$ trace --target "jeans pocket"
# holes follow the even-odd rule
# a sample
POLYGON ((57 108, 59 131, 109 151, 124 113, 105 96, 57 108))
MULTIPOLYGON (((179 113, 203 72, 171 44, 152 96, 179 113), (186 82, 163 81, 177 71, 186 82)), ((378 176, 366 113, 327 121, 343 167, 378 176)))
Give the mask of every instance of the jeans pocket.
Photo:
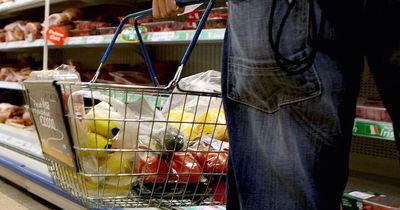
POLYGON ((230 99, 240 103, 245 104, 265 112, 270 113, 278 111, 280 107, 313 98, 321 94, 321 84, 316 71, 312 66, 307 70, 300 73, 292 74, 288 74, 283 71, 274 64, 270 64, 251 60, 230 57, 228 61, 227 84, 227 94, 230 99))

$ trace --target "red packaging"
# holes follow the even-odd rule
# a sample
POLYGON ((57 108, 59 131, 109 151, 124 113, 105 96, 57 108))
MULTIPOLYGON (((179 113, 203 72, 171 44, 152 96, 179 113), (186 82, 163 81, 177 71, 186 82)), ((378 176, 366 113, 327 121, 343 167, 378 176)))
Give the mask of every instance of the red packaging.
POLYGON ((0 42, 5 42, 6 40, 6 31, 4 30, 0 30, 0 42))
POLYGON ((147 30, 149 32, 153 32, 170 31, 183 30, 184 26, 184 24, 180 22, 174 21, 160 21, 162 22, 158 22, 144 23, 140 25, 144 26, 147 30))
POLYGON ((164 183, 166 182, 168 178, 169 168, 169 164, 157 154, 148 152, 150 153, 143 153, 140 158, 139 163, 138 169, 139 173, 148 174, 154 174, 152 175, 146 175, 143 177, 144 183, 164 183))
POLYGON ((377 197, 370 198, 366 200, 363 201, 363 210, 396 210, 400 209, 400 199, 398 198, 386 196, 375 196, 377 197))
POLYGON ((176 178, 169 179, 172 180, 177 180, 179 184, 180 183, 195 183, 200 182, 202 177, 201 175, 202 171, 200 165, 192 155, 191 153, 179 152, 175 152, 171 161, 172 161, 172 172, 177 175, 176 178))
POLYGON ((222 17, 216 17, 212 18, 208 18, 205 24, 204 28, 207 29, 211 29, 226 28, 227 23, 227 19, 222 17))
POLYGON ((70 36, 74 36, 72 37, 79 36, 86 36, 97 35, 97 30, 89 29, 83 30, 73 29, 75 30, 70 30, 70 36))
POLYGON ((356 117, 359 118, 373 120, 375 121, 392 122, 392 121, 388 113, 383 104, 380 100, 366 99, 360 99, 357 106, 356 111, 356 117))
POLYGON ((97 29, 100 35, 107 35, 114 34, 116 32, 117 28, 118 27, 101 27, 97 28, 97 29))
POLYGON ((96 29, 96 25, 94 24, 92 23, 94 22, 88 21, 73 21, 76 30, 91 30, 96 29))

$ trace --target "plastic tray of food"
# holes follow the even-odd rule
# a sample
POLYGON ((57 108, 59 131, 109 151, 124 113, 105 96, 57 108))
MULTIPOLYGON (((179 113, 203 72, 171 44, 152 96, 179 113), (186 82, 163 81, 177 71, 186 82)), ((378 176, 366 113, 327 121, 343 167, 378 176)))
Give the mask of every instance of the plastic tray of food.
POLYGON ((358 102, 356 109, 356 117, 359 118, 385 122, 392 122, 392 121, 386 109, 383 104, 380 100, 372 99, 360 99, 358 102))
POLYGON ((213 18, 208 18, 205 24, 205 27, 203 28, 209 29, 226 28, 227 23, 227 19, 225 18, 219 17, 215 17, 213 18))
POLYGON ((101 35, 105 35, 114 34, 116 32, 117 28, 118 27, 99 27, 101 28, 97 28, 99 34, 101 35))
POLYGON ((156 22, 142 23, 141 25, 146 28, 148 32, 155 32, 166 31, 170 31, 183 30, 184 26, 184 23, 176 21, 159 21, 161 22, 156 22))
POLYGON ((6 31, 4 30, 0 30, 0 42, 5 42, 6 40, 6 31))
POLYGON ((102 22, 97 22, 91 21, 82 20, 78 21, 74 21, 75 28, 78 30, 87 30, 91 29, 91 30, 104 27, 110 27, 111 25, 110 23, 102 22))
POLYGON ((73 29, 75 30, 70 30, 70 36, 74 37, 79 36, 86 36, 97 35, 98 33, 96 29, 83 29, 85 30, 73 29))

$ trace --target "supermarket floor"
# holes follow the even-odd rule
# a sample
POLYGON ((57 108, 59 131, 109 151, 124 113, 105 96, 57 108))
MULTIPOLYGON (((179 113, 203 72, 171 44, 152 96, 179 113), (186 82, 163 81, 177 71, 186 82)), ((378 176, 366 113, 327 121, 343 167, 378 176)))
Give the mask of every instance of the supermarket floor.
POLYGON ((60 208, 28 192, 24 189, 4 179, 0 178, 0 210, 55 210, 59 210, 60 208))

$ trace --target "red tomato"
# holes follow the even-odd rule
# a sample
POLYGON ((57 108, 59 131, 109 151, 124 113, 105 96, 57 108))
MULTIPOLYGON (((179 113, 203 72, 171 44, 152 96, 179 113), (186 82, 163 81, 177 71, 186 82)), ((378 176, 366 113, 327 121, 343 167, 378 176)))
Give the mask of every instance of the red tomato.
POLYGON ((204 172, 209 173, 226 173, 227 171, 228 156, 226 153, 208 152, 203 152, 197 151, 199 152, 192 152, 192 153, 197 161, 199 162, 200 166, 200 167, 204 167, 204 172))
POLYGON ((226 182, 224 181, 220 181, 217 185, 215 189, 215 194, 213 198, 215 202, 216 201, 223 203, 226 203, 226 182))
POLYGON ((201 179, 201 173, 202 171, 200 165, 192 155, 191 153, 180 152, 176 152, 173 157, 172 162, 172 172, 176 174, 178 178, 171 180, 176 180, 180 183, 196 183, 200 181, 201 179))
POLYGON ((156 173, 160 175, 150 175, 144 176, 144 182, 147 183, 164 183, 167 181, 169 170, 169 166, 167 162, 158 155, 149 155, 146 159, 146 157, 141 158, 139 162, 139 173, 156 173))

